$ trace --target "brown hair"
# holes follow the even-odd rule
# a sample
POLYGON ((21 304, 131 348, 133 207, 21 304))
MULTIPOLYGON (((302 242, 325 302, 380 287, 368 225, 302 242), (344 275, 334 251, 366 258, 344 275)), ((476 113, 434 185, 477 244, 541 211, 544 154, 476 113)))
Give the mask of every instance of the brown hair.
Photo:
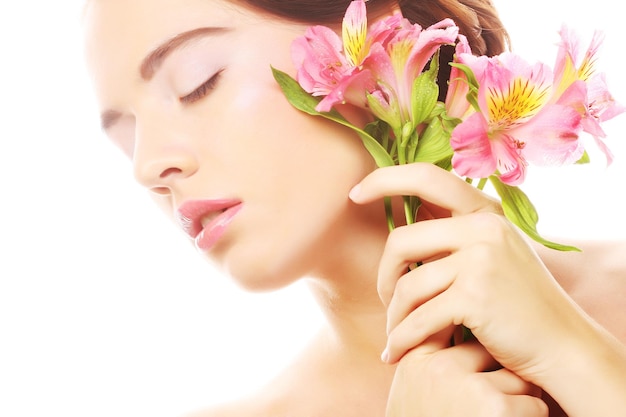
MULTIPOLYGON (((507 48, 509 39, 505 29, 491 0, 396 0, 404 17, 414 23, 427 27, 445 18, 452 18, 459 28, 461 33, 467 37, 473 52, 482 55, 496 55, 502 52, 507 48)), ((284 17, 295 21, 314 24, 335 25, 340 23, 348 4, 352 0, 239 0, 246 4, 278 16, 284 17)), ((368 0, 368 12, 372 15, 389 10, 391 6, 396 3, 392 0, 368 0)))

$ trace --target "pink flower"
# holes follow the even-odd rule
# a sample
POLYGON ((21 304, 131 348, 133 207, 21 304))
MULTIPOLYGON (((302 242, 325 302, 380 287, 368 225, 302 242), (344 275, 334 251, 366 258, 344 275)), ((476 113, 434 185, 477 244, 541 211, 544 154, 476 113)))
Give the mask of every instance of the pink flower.
POLYGON ((315 96, 321 96, 329 94, 343 78, 349 75, 353 70, 341 52, 342 46, 339 38, 332 30, 323 26, 314 26, 308 28, 304 36, 296 39, 292 45, 292 58, 297 68, 297 80, 304 89, 315 96))
POLYGON ((610 119, 623 112, 625 108, 616 102, 609 91, 603 74, 597 73, 595 68, 596 56, 601 44, 603 37, 599 32, 595 32, 588 48, 581 59, 579 40, 575 33, 566 27, 562 27, 560 32, 561 40, 555 66, 555 78, 554 83, 558 90, 557 97, 560 101, 562 96, 569 100, 570 89, 583 90, 582 102, 576 106, 583 116, 582 124, 583 130, 593 136, 598 146, 605 153, 609 165, 612 161, 612 154, 602 140, 606 135, 600 124, 605 121, 610 119))
POLYGON ((368 70, 362 70, 361 63, 368 53, 368 46, 365 41, 367 26, 365 5, 362 0, 352 1, 346 12, 343 23, 343 40, 333 30, 324 26, 315 26, 307 28, 305 35, 296 39, 292 45, 292 59, 297 70, 296 79, 303 89, 315 96, 320 96, 324 97, 317 107, 317 111, 330 111, 335 104, 348 102, 365 107, 367 102, 366 94, 374 88, 375 82, 368 70))
MULTIPOLYGON (((601 123, 624 111, 609 92, 603 74, 596 74, 594 66, 601 38, 596 34, 583 57, 579 59, 578 40, 564 27, 561 31, 561 43, 554 71, 543 63, 530 64, 509 51, 494 57, 474 56, 466 39, 452 20, 446 19, 426 29, 396 14, 377 21, 368 29, 365 0, 352 0, 342 22, 341 37, 330 28, 318 26, 310 28, 293 43, 292 55, 297 72, 297 81, 280 71, 273 69, 274 76, 292 105, 303 112, 328 119, 354 130, 379 167, 429 161, 450 170, 450 164, 459 175, 474 179, 489 179, 501 198, 509 219, 534 239, 549 247, 564 250, 577 249, 548 241, 537 234, 537 215, 529 200, 517 185, 523 183, 528 165, 564 165, 578 161, 585 154, 579 135, 583 132, 592 134, 610 162, 612 155, 601 140, 605 135, 601 123), (360 107, 369 122, 363 126, 353 124, 332 110, 342 103, 360 107), (438 61, 441 45, 455 45, 455 55, 449 80, 442 80, 440 68, 449 63, 438 61), (439 102, 440 85, 448 81, 445 102, 439 102)), ((405 195, 403 199, 406 224, 413 224, 419 205, 418 197, 405 195)), ((389 229, 395 228, 391 204, 385 204, 389 229)), ((487 181, 479 181, 477 187, 482 190, 487 181)))
POLYGON ((479 84, 477 112, 471 115, 453 130, 450 144, 455 152, 452 160, 454 169, 461 175, 476 178, 484 178, 494 174, 499 175, 502 182, 512 185, 520 184, 524 180, 526 167, 529 161, 539 165, 552 165, 570 163, 579 159, 583 151, 577 137, 581 129, 581 115, 570 106, 552 102, 552 72, 548 66, 540 63, 531 65, 512 53, 504 53, 496 57, 475 57, 468 54, 461 54, 458 60, 471 68, 479 84))
MULTIPOLYGON (((467 113, 472 111, 471 103, 466 98, 469 91, 469 81, 465 73, 457 67, 453 66, 451 69, 447 92, 445 100, 445 107, 448 116, 455 118, 463 118, 468 115, 467 113)), ((455 49, 455 57, 471 56, 471 50, 466 37, 459 34, 459 39, 455 49)))
POLYGON ((411 23, 398 14, 377 21, 368 32, 365 4, 364 0, 355 0, 350 3, 342 23, 342 38, 327 27, 316 26, 308 29, 303 37, 297 39, 292 46, 292 57, 297 70, 297 80, 304 90, 314 95, 324 97, 315 109, 322 112, 328 111, 337 104, 348 103, 365 108, 369 108, 368 95, 379 104, 373 112, 382 119, 397 127, 411 120, 412 108, 413 85, 441 44, 453 44, 458 36, 458 29, 450 19, 446 19, 424 30, 419 25, 411 23))
MULTIPOLYGON (((393 114, 400 118, 389 124, 395 126, 402 126, 409 121, 417 123, 422 122, 412 120, 412 113, 415 81, 425 68, 437 50, 444 44, 454 44, 458 36, 458 28, 451 19, 446 19, 424 30, 418 24, 410 24, 408 20, 404 19, 398 22, 398 27, 393 36, 382 42, 372 44, 370 56, 364 61, 364 66, 370 69, 377 81, 379 91, 372 96, 380 103, 382 108, 393 109, 393 114)), ((378 116, 384 119, 389 118, 388 114, 378 116)))
POLYGON ((367 16, 365 2, 361 0, 351 2, 347 9, 342 22, 342 38, 345 54, 350 64, 354 67, 359 67, 367 55, 367 47, 366 43, 367 29, 367 16))

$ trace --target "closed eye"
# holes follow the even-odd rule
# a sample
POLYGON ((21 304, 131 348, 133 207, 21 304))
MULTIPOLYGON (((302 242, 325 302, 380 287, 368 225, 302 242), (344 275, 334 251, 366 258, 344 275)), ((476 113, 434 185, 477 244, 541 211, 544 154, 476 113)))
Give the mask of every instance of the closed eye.
POLYGON ((208 95, 215 87, 224 69, 221 69, 213 75, 206 81, 190 93, 184 96, 179 98, 181 103, 187 105, 192 104, 198 101, 208 95))

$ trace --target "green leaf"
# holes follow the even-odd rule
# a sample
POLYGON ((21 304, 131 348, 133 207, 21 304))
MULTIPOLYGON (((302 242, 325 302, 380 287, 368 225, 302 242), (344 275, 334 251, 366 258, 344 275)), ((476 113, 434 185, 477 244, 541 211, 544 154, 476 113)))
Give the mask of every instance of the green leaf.
POLYGON ((377 98, 376 98, 370 94, 366 94, 367 101, 370 108, 373 114, 380 119, 384 121, 395 131, 400 131, 402 126, 401 125, 401 117, 398 106, 392 104, 387 108, 383 107, 377 98))
POLYGON ((444 128, 442 121, 439 117, 432 119, 422 134, 416 148, 412 163, 413 162, 427 162, 434 163, 451 158, 453 151, 450 145, 450 136, 444 128))
POLYGON ((453 168, 452 163, 452 156, 449 157, 435 163, 435 165, 439 166, 439 167, 448 171, 452 171, 453 168))
POLYGON ((340 113, 335 110, 328 112, 320 112, 315 109, 320 100, 306 92, 291 76, 279 70, 272 67, 272 72, 275 79, 279 85, 290 104, 299 110, 314 116, 320 116, 333 121, 351 129, 357 133, 367 150, 372 156, 379 167, 390 166, 395 164, 383 146, 373 137, 363 130, 353 125, 343 118, 340 113))
POLYGON ((390 138, 390 127, 387 123, 379 119, 377 119, 364 126, 363 130, 369 135, 377 139, 377 140, 386 150, 388 154, 393 155, 393 145, 395 142, 391 136, 390 138))
POLYGON ((535 208, 525 193, 517 187, 502 183, 497 176, 491 176, 489 179, 500 197, 505 215, 510 221, 516 225, 531 238, 547 247, 558 250, 565 251, 579 251, 581 250, 573 246, 564 245, 549 241, 540 236, 537 230, 537 225, 539 218, 535 208))
POLYGON ((297 109, 309 114, 316 115, 321 114, 315 109, 320 100, 307 92, 292 77, 285 73, 272 67, 272 71, 275 79, 278 83, 289 102, 297 109))
POLYGON ((450 136, 457 125, 458 125, 464 121, 460 118, 452 117, 448 115, 445 109, 445 104, 440 102, 437 107, 432 113, 438 113, 440 116, 442 121, 443 127, 450 136))
POLYGON ((439 94, 439 87, 436 81, 439 70, 439 49, 430 62, 430 68, 418 76, 413 83, 411 100, 413 125, 416 126, 425 121, 436 106, 439 94))

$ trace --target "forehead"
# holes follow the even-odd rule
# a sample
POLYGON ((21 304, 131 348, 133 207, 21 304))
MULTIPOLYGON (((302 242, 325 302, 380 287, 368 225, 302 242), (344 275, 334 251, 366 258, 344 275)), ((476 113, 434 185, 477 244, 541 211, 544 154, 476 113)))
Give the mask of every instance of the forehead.
POLYGON ((202 27, 234 27, 254 24, 255 14, 224 0, 89 0, 84 12, 84 37, 85 55, 88 69, 94 80, 98 96, 106 95, 106 88, 100 88, 104 78, 127 79, 131 70, 140 79, 138 69, 142 59, 162 43, 183 32, 202 27))
POLYGON ((87 56, 91 59, 97 59, 98 55, 115 55, 126 52, 131 53, 137 50, 143 53, 155 48, 159 43, 190 28, 204 26, 226 26, 233 25, 239 20, 250 14, 223 0, 90 0, 85 9, 84 22, 87 56))
POLYGON ((131 35, 136 40, 145 40, 149 42, 151 38, 178 29, 184 29, 190 25, 196 24, 227 23, 252 13, 244 13, 243 9, 225 0, 89 0, 85 8, 84 18, 87 40, 96 41, 103 35, 111 40, 128 40, 131 35))

